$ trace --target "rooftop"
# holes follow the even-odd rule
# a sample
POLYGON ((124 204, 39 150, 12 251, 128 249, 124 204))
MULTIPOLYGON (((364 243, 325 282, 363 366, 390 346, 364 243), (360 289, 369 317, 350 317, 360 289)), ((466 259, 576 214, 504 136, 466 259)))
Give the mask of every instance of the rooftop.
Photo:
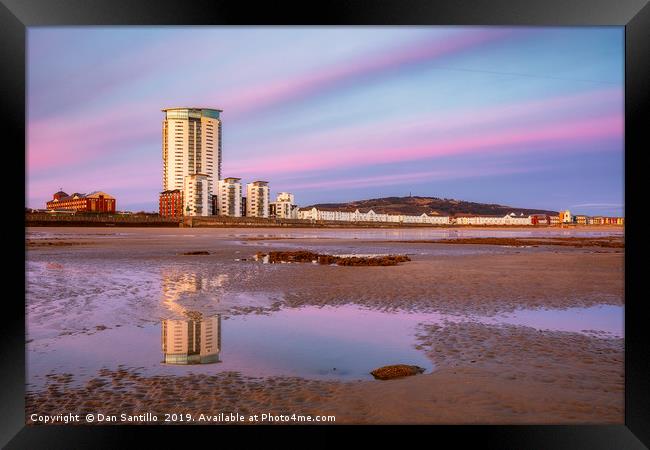
POLYGON ((205 107, 171 107, 169 108, 164 108, 160 110, 164 112, 165 112, 169 110, 182 110, 186 109, 201 110, 210 110, 214 111, 223 112, 223 110, 215 108, 205 107))

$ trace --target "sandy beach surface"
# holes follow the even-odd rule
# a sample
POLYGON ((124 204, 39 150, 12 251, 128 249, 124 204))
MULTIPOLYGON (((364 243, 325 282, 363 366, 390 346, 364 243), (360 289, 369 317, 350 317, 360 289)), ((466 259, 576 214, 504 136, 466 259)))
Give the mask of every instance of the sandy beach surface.
POLYGON ((154 414, 163 422, 167 413, 190 414, 194 423, 216 423, 196 420, 200 414, 334 415, 337 423, 610 424, 624 423, 623 318, 624 296, 624 229, 617 227, 449 229, 158 229, 46 228, 27 228, 27 423, 34 423, 30 414, 154 414), (220 363, 180 366, 162 363, 161 321, 188 320, 188 313, 214 318, 220 329, 220 363), (387 267, 348 267, 306 263, 266 264, 253 258, 259 252, 300 250, 332 255, 409 255, 410 261, 387 267), (388 381, 374 380, 369 371, 387 364, 416 364, 426 369, 424 374, 388 381), (495 241, 445 244, 444 240, 499 238, 495 241), (208 255, 182 255, 203 250, 208 255))

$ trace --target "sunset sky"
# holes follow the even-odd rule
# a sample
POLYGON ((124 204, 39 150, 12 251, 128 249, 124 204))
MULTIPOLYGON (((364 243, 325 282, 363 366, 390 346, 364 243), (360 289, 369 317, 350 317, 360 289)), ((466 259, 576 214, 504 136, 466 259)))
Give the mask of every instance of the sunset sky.
POLYGON ((103 190, 117 197, 117 209, 157 211, 158 194, 162 188, 161 108, 179 106, 211 107, 223 110, 223 176, 269 180, 273 197, 277 191, 292 191, 300 205, 391 196, 422 195, 554 210, 565 209, 592 215, 623 215, 624 174, 624 29, 620 27, 569 28, 435 27, 35 27, 28 29, 28 81, 27 206, 41 209, 59 187, 69 193, 103 190))

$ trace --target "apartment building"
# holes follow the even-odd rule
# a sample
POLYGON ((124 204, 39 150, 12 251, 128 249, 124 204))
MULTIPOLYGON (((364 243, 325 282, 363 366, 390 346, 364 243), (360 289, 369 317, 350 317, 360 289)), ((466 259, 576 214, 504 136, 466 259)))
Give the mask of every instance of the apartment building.
MULTIPOLYGON (((214 194, 216 181, 221 177, 221 148, 222 139, 220 114, 222 110, 208 108, 188 107, 166 108, 162 110, 165 114, 162 125, 163 191, 184 190, 187 183, 186 177, 202 173, 207 179, 208 207, 203 208, 200 215, 212 215, 210 198, 214 194)), ((187 205, 183 205, 183 211, 187 211, 187 205)), ((189 201, 189 197, 184 197, 183 201, 189 201)))
POLYGON ((246 216, 251 217, 261 217, 268 218, 269 216, 270 193, 268 183, 267 181, 262 181, 258 180, 247 184, 246 195, 246 216))
POLYGON ((159 214, 163 217, 183 217, 183 191, 179 189, 170 190, 161 192, 159 198, 159 214))
POLYGON ((212 206, 210 190, 209 191, 210 179, 206 174, 201 174, 200 173, 185 176, 183 190, 183 212, 185 216, 204 216, 211 215, 210 211, 212 206))
POLYGON ((220 216, 241 217, 242 209, 242 189, 241 178, 232 177, 228 177, 217 182, 216 209, 215 214, 220 216))
POLYGON ((295 203, 295 198, 292 193, 282 192, 276 196, 276 200, 270 204, 270 216, 273 217, 283 219, 298 219, 298 207, 295 203))

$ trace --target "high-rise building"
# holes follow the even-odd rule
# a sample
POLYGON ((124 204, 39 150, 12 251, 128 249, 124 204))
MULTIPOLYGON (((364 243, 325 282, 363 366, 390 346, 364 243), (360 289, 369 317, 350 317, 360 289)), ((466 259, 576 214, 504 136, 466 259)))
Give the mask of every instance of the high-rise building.
POLYGON ((246 209, 246 215, 249 217, 262 217, 269 218, 269 199, 270 195, 268 183, 267 181, 261 181, 257 180, 247 184, 246 209))
POLYGON ((217 182, 217 211, 214 213, 222 216, 241 217, 242 205, 242 191, 241 178, 229 177, 217 182))
MULTIPOLYGON (((222 135, 220 114, 222 110, 206 108, 194 108, 183 107, 179 108, 166 108, 162 110, 165 114, 162 126, 163 187, 163 191, 185 190, 186 183, 186 177, 203 173, 207 178, 207 207, 202 210, 200 215, 212 215, 210 198, 214 194, 216 182, 221 178, 221 151, 222 135)), ((189 198, 185 196, 182 201, 189 202, 189 198)), ((187 205, 183 204, 183 211, 187 211, 187 205)))

